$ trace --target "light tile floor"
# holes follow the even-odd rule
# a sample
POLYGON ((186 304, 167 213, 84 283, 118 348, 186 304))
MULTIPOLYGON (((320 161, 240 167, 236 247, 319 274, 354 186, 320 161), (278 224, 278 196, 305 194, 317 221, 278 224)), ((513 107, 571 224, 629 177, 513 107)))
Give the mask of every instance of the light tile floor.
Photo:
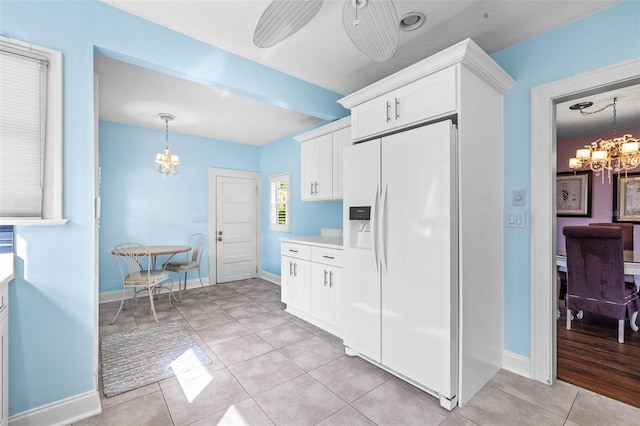
MULTIPOLYGON (((170 310, 164 295, 156 303, 160 323, 179 321, 213 361, 204 371, 178 378, 174 377, 109 398, 102 396, 102 414, 81 421, 73 425, 336 425, 345 426, 370 425, 640 425, 640 410, 633 407, 563 382, 548 386, 502 370, 463 407, 450 412, 440 407, 437 400, 360 359, 346 356, 340 339, 285 312, 280 301, 280 287, 258 278, 209 287, 206 295, 200 288, 183 292, 183 301, 170 310)), ((100 335, 156 325, 149 313, 148 300, 140 299, 137 307, 131 306, 121 313, 115 325, 109 325, 119 303, 101 304, 100 309, 100 335)))

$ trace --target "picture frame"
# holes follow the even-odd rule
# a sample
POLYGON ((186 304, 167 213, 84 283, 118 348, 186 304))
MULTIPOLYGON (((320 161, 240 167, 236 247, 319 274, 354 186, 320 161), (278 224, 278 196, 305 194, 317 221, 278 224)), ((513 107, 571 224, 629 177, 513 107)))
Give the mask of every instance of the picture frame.
POLYGON ((640 223, 640 173, 631 173, 624 175, 615 174, 613 181, 613 193, 612 218, 614 222, 640 223))
POLYGON ((557 173, 556 190, 556 208, 557 216, 570 217, 591 217, 592 171, 584 172, 565 172, 557 173))

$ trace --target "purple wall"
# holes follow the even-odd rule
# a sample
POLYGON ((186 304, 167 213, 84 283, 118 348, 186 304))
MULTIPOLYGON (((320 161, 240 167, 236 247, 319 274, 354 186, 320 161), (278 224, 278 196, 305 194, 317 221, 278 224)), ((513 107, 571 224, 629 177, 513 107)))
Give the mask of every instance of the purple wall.
MULTIPOLYGON (((613 185, 608 182, 607 174, 604 172, 604 183, 602 183, 602 173, 597 177, 594 172, 592 179, 592 201, 591 217, 558 217, 556 223, 557 227, 556 236, 557 247, 565 247, 565 242, 562 233, 563 226, 580 225, 587 225, 593 222, 612 222, 612 207, 613 185)), ((611 138, 611 132, 599 134, 595 134, 588 137, 583 137, 559 140, 557 143, 557 172, 563 172, 571 171, 568 166, 569 159, 575 156, 576 150, 600 138, 611 138)), ((640 225, 634 225, 634 247, 640 247, 640 225)), ((616 131, 617 135, 621 135, 629 133, 637 137, 640 133, 640 129, 625 129, 616 131)), ((631 173, 640 172, 640 168, 638 168, 631 173)))

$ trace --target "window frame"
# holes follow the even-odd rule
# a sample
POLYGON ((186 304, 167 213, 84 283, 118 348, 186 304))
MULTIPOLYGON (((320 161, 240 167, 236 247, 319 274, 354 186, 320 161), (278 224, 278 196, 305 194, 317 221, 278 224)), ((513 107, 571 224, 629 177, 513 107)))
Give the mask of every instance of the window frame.
POLYGON ((288 172, 275 175, 269 177, 269 230, 277 232, 291 232, 291 174, 288 172), (272 214, 273 210, 277 204, 284 204, 281 202, 276 202, 273 192, 272 193, 275 182, 286 181, 287 191, 286 201, 284 203, 286 206, 286 224, 282 225, 282 224, 275 223, 276 220, 272 214))
POLYGON ((63 120, 63 60, 61 52, 3 36, 0 36, 0 46, 16 51, 32 52, 46 57, 49 62, 48 71, 47 102, 47 118, 44 163, 44 178, 42 218, 24 218, 0 217, 0 225, 58 225, 65 224, 69 221, 63 218, 62 214, 63 194, 63 166, 62 162, 63 146, 62 132, 63 120))

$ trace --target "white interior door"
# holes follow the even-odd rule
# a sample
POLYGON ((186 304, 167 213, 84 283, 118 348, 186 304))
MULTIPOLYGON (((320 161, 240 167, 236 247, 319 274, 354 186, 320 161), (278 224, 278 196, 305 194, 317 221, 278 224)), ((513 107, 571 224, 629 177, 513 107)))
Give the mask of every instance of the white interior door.
POLYGON ((216 219, 214 233, 216 252, 216 278, 219 283, 257 277, 257 197, 258 187, 256 178, 221 176, 216 176, 216 219))

